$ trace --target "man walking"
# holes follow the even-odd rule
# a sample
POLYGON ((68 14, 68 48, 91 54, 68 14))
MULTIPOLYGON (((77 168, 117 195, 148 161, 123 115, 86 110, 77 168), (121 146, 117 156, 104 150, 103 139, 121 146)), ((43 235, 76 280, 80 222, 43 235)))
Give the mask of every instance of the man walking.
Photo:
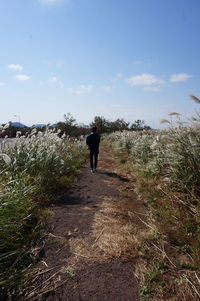
POLYGON ((92 132, 88 137, 87 135, 86 144, 88 145, 90 152, 90 162, 91 172, 95 172, 97 167, 98 158, 99 148, 100 140, 100 136, 97 132, 97 128, 96 126, 92 128, 92 132))

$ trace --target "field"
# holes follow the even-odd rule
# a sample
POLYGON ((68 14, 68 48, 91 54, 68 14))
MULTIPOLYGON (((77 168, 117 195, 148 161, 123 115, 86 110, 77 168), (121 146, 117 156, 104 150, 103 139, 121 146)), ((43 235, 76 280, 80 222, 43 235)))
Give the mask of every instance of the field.
MULTIPOLYGON (((130 260, 135 262, 135 271, 140 282, 140 294, 141 300, 192 300, 196 301, 200 296, 200 257, 199 253, 200 241, 200 156, 200 146, 199 117, 192 118, 189 124, 184 124, 179 115, 175 112, 170 114, 170 120, 161 121, 169 124, 168 129, 115 132, 104 137, 104 160, 101 164, 103 169, 98 175, 98 188, 102 198, 102 204, 95 195, 95 179, 85 171, 84 188, 76 188, 81 197, 81 191, 88 195, 89 186, 87 176, 93 183, 93 199, 97 198, 95 206, 88 204, 87 195, 85 201, 86 209, 94 214, 95 218, 91 226, 96 236, 88 239, 94 239, 95 243, 89 251, 87 242, 76 239, 77 229, 73 235, 71 232, 69 240, 75 253, 95 263, 97 249, 99 262, 106 260, 130 260), (103 193, 103 185, 108 182, 106 177, 110 177, 109 189, 103 193), (140 207, 140 202, 143 208, 136 218, 134 206, 140 207), (109 194, 111 182, 116 187, 111 199, 109 194), (112 158, 111 163, 105 161, 108 155, 112 158), (116 195, 119 187, 124 193, 116 195), (95 208, 102 207, 99 213, 95 208), (72 246, 74 240, 77 246, 72 246), (122 177, 119 173, 127 175, 122 177), (115 173, 111 170, 115 167, 115 173), (134 188, 130 183, 134 182, 134 188)), ((19 135, 8 143, 1 141, 0 162, 1 171, 0 178, 0 226, 1 232, 0 236, 1 296, 7 298, 18 294, 23 284, 24 276, 38 260, 37 243, 43 241, 44 234, 41 230, 54 214, 50 206, 62 192, 73 182, 86 159, 87 150, 84 141, 63 136, 52 130, 48 129, 44 132, 33 130, 27 138, 19 135)), ((70 206, 63 209, 70 218, 70 206)), ((59 214, 65 222, 61 208, 59 214)), ((80 203, 79 213, 81 217, 82 208, 80 203)), ((76 224, 76 214, 74 216, 73 223, 76 224)), ((82 227, 87 220, 86 214, 82 227)))
POLYGON ((0 276, 1 280, 0 285, 1 296, 7 293, 11 295, 17 293, 24 273, 29 265, 35 262, 34 249, 36 241, 42 239, 41 227, 51 215, 51 211, 48 208, 59 192, 73 181, 85 159, 86 150, 85 145, 81 141, 64 137, 59 138, 57 133, 47 129, 44 133, 33 130, 31 134, 27 137, 20 137, 20 133, 18 133, 18 138, 9 140, 9 143, 1 142, 0 163, 1 172, 0 177, 0 227, 1 231, 0 238, 0 276))
MULTIPOLYGON (((140 248, 141 257, 138 263, 138 272, 142 283, 141 294, 142 300, 168 300, 173 297, 177 300, 198 300, 200 293, 199 289, 200 285, 200 257, 199 253, 200 245, 200 204, 199 200, 200 196, 200 142, 199 121, 196 117, 196 121, 188 126, 181 126, 175 122, 164 121, 170 123, 170 127, 165 130, 134 132, 124 132, 111 134, 108 139, 112 141, 116 157, 124 169, 137 176, 137 186, 136 190, 141 200, 144 200, 147 207, 147 214, 144 222, 147 227, 146 233, 140 235, 140 248)), ((178 116, 175 112, 173 115, 178 116)))

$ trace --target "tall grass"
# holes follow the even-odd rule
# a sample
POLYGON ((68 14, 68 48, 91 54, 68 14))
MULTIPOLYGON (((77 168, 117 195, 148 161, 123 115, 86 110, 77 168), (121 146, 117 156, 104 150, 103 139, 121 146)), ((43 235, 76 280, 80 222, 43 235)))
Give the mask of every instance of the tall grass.
POLYGON ((41 237, 40 227, 49 213, 46 208, 58 191, 72 182, 85 158, 86 149, 84 144, 80 141, 64 137, 60 139, 56 133, 48 129, 44 133, 33 130, 31 134, 27 137, 19 137, 6 144, 6 138, 1 145, 0 158, 0 243, 0 290, 2 298, 15 294, 18 290, 22 275, 27 266, 35 260, 33 252, 35 241, 41 237))
POLYGON ((199 155, 200 151, 200 133, 198 128, 192 126, 188 127, 172 127, 167 130, 140 132, 125 132, 112 134, 110 137, 113 141, 116 151, 124 159, 128 156, 129 160, 136 165, 145 176, 156 177, 162 177, 163 180, 169 183, 171 187, 177 191, 193 193, 191 194, 194 195, 199 196, 200 192, 199 188, 200 178, 200 159, 199 155))
MULTIPOLYGON (((126 168, 137 173, 139 191, 147 201, 148 213, 149 229, 141 244, 142 261, 144 259, 144 268, 141 278, 143 282, 143 287, 141 291, 141 298, 145 300, 167 300, 171 297, 178 298, 174 300, 198 300, 200 297, 199 284, 200 286, 200 258, 199 254, 200 244, 200 155, 200 121, 198 112, 196 117, 184 119, 177 112, 171 112, 168 120, 161 120, 169 125, 167 129, 153 131, 133 132, 113 133, 109 137, 112 141, 116 155, 126 168)), ((200 103, 198 98, 191 96, 195 101, 200 103)))

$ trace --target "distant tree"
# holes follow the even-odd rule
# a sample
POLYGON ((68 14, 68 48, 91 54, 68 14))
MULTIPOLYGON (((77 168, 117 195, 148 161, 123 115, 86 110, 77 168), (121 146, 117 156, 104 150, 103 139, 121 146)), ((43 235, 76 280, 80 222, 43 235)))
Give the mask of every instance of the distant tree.
POLYGON ((127 122, 122 118, 123 119, 118 119, 112 122, 110 122, 111 126, 111 132, 119 131, 128 130, 129 130, 129 124, 131 123, 127 122))
POLYGON ((80 136, 88 134, 89 130, 89 126, 84 124, 78 124, 76 123, 76 119, 70 114, 72 113, 66 113, 68 114, 64 114, 64 121, 57 122, 56 128, 57 130, 59 129, 61 130, 60 135, 60 136, 64 134, 71 137, 80 137, 80 136))
POLYGON ((21 133, 20 136, 24 135, 24 136, 28 134, 29 130, 29 127, 21 127, 12 125, 11 121, 10 123, 9 121, 9 127, 5 130, 6 136, 10 137, 8 138, 12 138, 16 137, 16 133, 18 132, 21 133))
POLYGON ((133 123, 131 124, 130 129, 130 130, 135 131, 140 131, 146 129, 144 130, 149 130, 152 128, 149 126, 145 125, 145 124, 144 120, 141 120, 139 119, 137 120, 133 123))
POLYGON ((108 133, 109 131, 110 126, 109 126, 110 124, 111 123, 102 116, 95 116, 94 119, 94 121, 90 123, 90 127, 96 126, 98 128, 98 132, 101 133, 108 133))
POLYGON ((97 126, 99 132, 102 133, 108 133, 118 131, 129 130, 134 131, 138 131, 146 129, 150 129, 150 127, 145 125, 145 124, 144 120, 137 120, 133 123, 131 125, 128 121, 127 123, 122 117, 121 119, 119 118, 114 121, 110 121, 105 118, 106 117, 99 116, 95 116, 94 120, 90 125, 91 127, 96 126, 97 126))
POLYGON ((69 113, 65 114, 64 115, 64 122, 58 122, 56 128, 61 130, 61 134, 65 134, 64 133, 69 136, 75 136, 76 134, 76 130, 77 128, 76 119, 69 113))
POLYGON ((90 126, 88 125, 83 124, 79 124, 77 127, 77 131, 76 134, 77 138, 79 136, 84 136, 88 134, 90 130, 90 126))

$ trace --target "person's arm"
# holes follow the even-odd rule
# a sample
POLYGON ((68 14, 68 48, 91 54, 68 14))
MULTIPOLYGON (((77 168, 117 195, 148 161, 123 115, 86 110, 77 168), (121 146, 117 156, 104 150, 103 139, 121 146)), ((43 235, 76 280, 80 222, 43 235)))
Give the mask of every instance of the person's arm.
POLYGON ((86 143, 89 147, 89 140, 90 140, 88 135, 86 139, 86 143))

